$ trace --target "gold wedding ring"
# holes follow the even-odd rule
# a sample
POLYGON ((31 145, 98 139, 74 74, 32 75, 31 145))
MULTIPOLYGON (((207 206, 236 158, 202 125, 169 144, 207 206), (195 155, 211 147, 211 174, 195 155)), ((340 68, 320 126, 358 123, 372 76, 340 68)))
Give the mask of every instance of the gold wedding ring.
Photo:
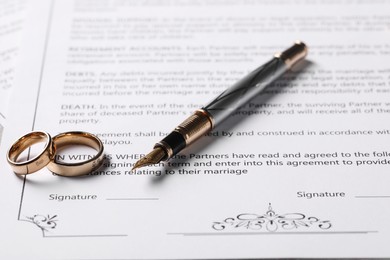
POLYGON ((83 145, 91 147, 97 151, 97 154, 91 158, 87 160, 73 163, 61 162, 54 158, 47 166, 50 171, 58 175, 65 176, 78 176, 87 174, 100 167, 103 161, 104 154, 103 153, 104 148, 102 143, 100 139, 90 133, 77 131, 68 132, 59 134, 53 137, 53 141, 55 148, 57 151, 61 148, 70 145, 83 145))
POLYGON ((11 147, 8 151, 7 156, 7 160, 14 172, 18 175, 23 175, 30 174, 39 170, 46 166, 54 157, 55 149, 53 145, 52 138, 48 133, 40 131, 35 131, 27 134, 18 139, 11 147), (19 156, 28 148, 35 144, 45 141, 44 150, 34 157, 25 161, 17 161, 19 156))

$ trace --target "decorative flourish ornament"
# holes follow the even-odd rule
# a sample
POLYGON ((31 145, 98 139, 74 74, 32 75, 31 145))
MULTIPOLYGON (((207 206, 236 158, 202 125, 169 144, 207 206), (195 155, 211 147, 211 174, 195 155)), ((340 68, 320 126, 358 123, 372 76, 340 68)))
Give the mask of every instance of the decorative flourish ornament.
POLYGON ((219 222, 214 222, 212 226, 213 229, 219 231, 230 229, 236 230, 236 229, 259 230, 265 230, 269 232, 275 232, 280 229, 285 230, 285 231, 298 229, 303 227, 307 228, 318 227, 319 229, 326 230, 331 228, 332 224, 327 220, 321 220, 318 218, 312 216, 308 217, 304 214, 300 213, 293 213, 277 214, 272 208, 271 203, 269 203, 268 210, 265 214, 261 215, 252 213, 246 213, 240 214, 235 217, 231 217, 219 222))
POLYGON ((43 236, 45 236, 45 232, 49 231, 51 229, 55 229, 57 225, 57 215, 49 216, 51 215, 49 215, 46 216, 37 214, 31 217, 26 217, 26 219, 22 221, 26 221, 34 224, 42 230, 43 236))

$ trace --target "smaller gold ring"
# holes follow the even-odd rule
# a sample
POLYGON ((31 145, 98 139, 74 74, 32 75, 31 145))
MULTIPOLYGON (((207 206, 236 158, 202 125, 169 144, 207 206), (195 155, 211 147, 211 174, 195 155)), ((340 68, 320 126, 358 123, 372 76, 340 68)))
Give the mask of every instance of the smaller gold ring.
POLYGON ((93 171, 100 167, 103 162, 104 153, 103 152, 104 149, 101 140, 96 136, 86 132, 76 131, 72 131, 59 134, 53 137, 54 148, 58 151, 59 148, 70 145, 85 145, 91 147, 97 151, 96 155, 89 159, 84 161, 74 163, 60 162, 55 158, 46 166, 52 172, 58 175, 71 177, 72 176, 77 176, 84 175, 93 171))
POLYGON ((39 170, 46 166, 54 157, 55 149, 53 145, 52 138, 48 133, 40 131, 35 131, 27 134, 18 139, 11 147, 8 151, 7 156, 7 160, 14 172, 18 175, 23 175, 30 174, 39 170), (18 162, 17 160, 21 153, 33 145, 42 142, 45 141, 43 151, 34 157, 25 161, 18 162))

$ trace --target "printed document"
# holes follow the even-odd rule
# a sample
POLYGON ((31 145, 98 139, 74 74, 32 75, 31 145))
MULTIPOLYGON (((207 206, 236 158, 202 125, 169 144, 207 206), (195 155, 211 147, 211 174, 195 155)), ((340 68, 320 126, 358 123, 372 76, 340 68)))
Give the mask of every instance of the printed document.
POLYGON ((5 124, 8 105, 8 101, 14 80, 16 67, 18 63, 18 56, 24 24, 25 13, 28 5, 25 0, 4 0, 0 2, 0 143, 2 138, 3 125, 5 124))
MULTIPOLYGON (((1 220, 0 239, 0 259, 221 259, 296 258, 390 258, 390 141, 390 72, 389 59, 390 1, 346 0, 281 1, 175 0, 148 1, 140 0, 37 0, 31 8, 25 29, 25 39, 20 53, 21 68, 17 71, 1 145, 0 160, 1 220), (302 40, 309 48, 308 57, 206 136, 168 162, 131 171, 132 165, 184 119, 248 73, 271 59, 273 55, 291 46, 295 40, 302 40), (72 178, 57 176, 45 168, 24 177, 16 176, 5 160, 8 147, 29 131, 46 131, 53 136, 68 131, 86 131, 99 137, 103 141, 105 157, 103 166, 85 176, 72 178)), ((75 163, 90 157, 89 151, 59 151, 57 159, 75 163)))

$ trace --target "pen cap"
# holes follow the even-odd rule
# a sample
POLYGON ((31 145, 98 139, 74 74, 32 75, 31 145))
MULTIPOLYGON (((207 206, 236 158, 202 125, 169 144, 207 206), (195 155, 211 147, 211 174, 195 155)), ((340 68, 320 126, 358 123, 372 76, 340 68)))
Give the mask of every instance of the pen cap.
POLYGON ((296 63, 307 55, 308 51, 307 47, 304 43, 300 41, 296 41, 293 46, 292 46, 281 53, 279 53, 275 54, 275 57, 280 59, 283 60, 288 68, 289 69, 296 63))
POLYGON ((223 92, 203 108, 213 119, 215 123, 214 125, 217 125, 224 120, 241 107, 247 104, 250 100, 256 96, 266 87, 288 70, 286 63, 281 58, 273 58, 268 62, 254 70, 230 87, 223 92))
POLYGON ((276 56, 268 62, 253 71, 223 92, 211 102, 202 108, 204 110, 211 116, 214 121, 215 126, 227 118, 231 114, 243 106, 262 91, 266 87, 273 82, 289 69, 297 62, 305 57, 307 53, 307 48, 305 44, 301 42, 295 42, 295 44, 276 56))

